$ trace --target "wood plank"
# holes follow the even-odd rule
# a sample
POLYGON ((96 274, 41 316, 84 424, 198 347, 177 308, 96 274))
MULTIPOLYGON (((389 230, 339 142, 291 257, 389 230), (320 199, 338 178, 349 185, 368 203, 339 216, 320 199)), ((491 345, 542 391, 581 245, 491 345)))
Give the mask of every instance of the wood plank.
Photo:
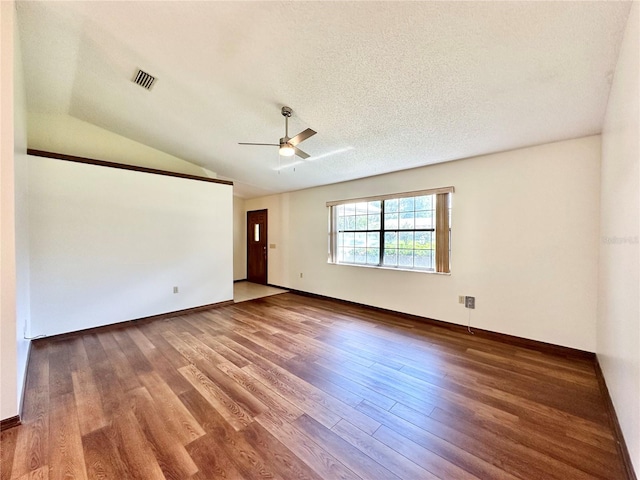
POLYGON ((112 419, 111 424, 103 430, 115 447, 117 451, 118 462, 122 462, 122 468, 130 473, 123 478, 130 478, 154 480, 166 480, 162 470, 155 457, 151 446, 146 439, 133 413, 129 410, 124 410, 121 414, 116 416, 112 419))
POLYGON ((220 363, 217 367, 262 402, 268 409, 287 421, 291 422, 303 414, 302 410, 292 403, 286 398, 277 394, 251 376, 243 370, 231 363, 220 363))
POLYGON ((295 404, 303 411, 329 428, 337 423, 341 418, 339 415, 331 411, 322 405, 318 404, 298 391, 283 382, 276 376, 271 373, 266 371, 255 365, 250 365, 242 369, 253 377, 253 378, 267 386, 279 395, 288 399, 295 404))
POLYGON ((381 442, 368 435, 345 420, 342 420, 331 429, 339 436, 401 478, 415 478, 435 480, 437 477, 381 442))
POLYGON ((17 439, 13 461, 13 467, 10 477, 15 478, 26 475, 49 464, 49 391, 48 386, 34 388, 29 399, 29 417, 21 426, 12 429, 17 435, 17 439))
MULTIPOLYGON (((394 414, 365 401, 358 406, 361 411, 378 420, 383 425, 410 440, 469 472, 479 478, 489 478, 493 480, 515 480, 517 477, 489 462, 485 461, 469 452, 465 447, 470 447, 463 443, 465 437, 457 437, 458 442, 444 434, 439 436, 426 429, 420 428, 421 422, 417 421, 412 423, 399 417, 394 414), (453 442, 448 441, 449 437, 453 442)), ((382 441, 393 448, 387 441, 382 441)))
POLYGON ((394 480, 399 480, 399 477, 348 442, 342 439, 339 435, 323 426, 307 415, 303 415, 292 424, 303 432, 316 443, 332 455, 359 476, 363 478, 394 480))
POLYGON ((141 382, 153 398, 157 409, 161 414, 163 419, 171 425, 180 441, 185 445, 206 433, 177 396, 162 379, 156 372, 145 374, 139 376, 141 382))
POLYGON ((112 440, 114 435, 108 435, 105 431, 107 427, 102 428, 91 432, 82 437, 83 450, 88 477, 90 479, 115 479, 133 478, 133 474, 129 470, 124 461, 120 458, 120 454, 117 447, 112 440))
POLYGON ((250 426, 241 432, 246 439, 279 473, 281 477, 285 479, 308 480, 325 480, 317 474, 305 463, 275 437, 269 433, 266 429, 256 422, 253 422, 250 426))
POLYGON ((201 480, 219 479, 232 480, 245 480, 243 476, 237 469, 225 450, 218 448, 217 443, 212 437, 205 435, 186 446, 187 451, 194 461, 199 467, 199 472, 191 478, 201 480))
POLYGON ((453 478, 463 480, 465 479, 470 480, 479 478, 445 459, 428 449, 412 441, 388 427, 383 425, 373 435, 373 437, 407 458, 440 478, 453 478))
POLYGON ((20 477, 16 480, 48 480, 49 476, 49 470, 48 466, 43 466, 20 477))
POLYGON ((140 381, 136 372, 118 343, 112 332, 106 331, 98 333, 98 338, 108 358, 108 362, 112 365, 114 372, 118 378, 120 384, 125 391, 141 387, 140 381))
POLYGON ((257 417, 256 420, 265 430, 275 437, 304 462, 319 476, 324 479, 349 480, 364 480, 354 473, 328 452, 307 436, 291 424, 281 421, 270 414, 270 412, 266 412, 257 417))
POLYGON ((564 463, 542 454, 538 451, 519 444, 511 444, 503 438, 490 432, 478 432, 472 439, 467 435, 441 424, 429 417, 400 404, 396 404, 390 411, 404 419, 411 419, 422 428, 427 430, 434 434, 466 449, 472 449, 476 455, 488 462, 499 460, 501 467, 516 475, 526 477, 534 473, 542 478, 567 479, 585 479, 591 477, 582 471, 564 463), (507 444, 511 448, 504 448, 507 444))
POLYGON ((175 432, 170 423, 163 419, 148 391, 144 388, 128 391, 131 408, 145 437, 152 449, 160 467, 167 478, 188 478, 199 470, 179 440, 179 435, 175 432))
POLYGON ((15 455, 18 433, 22 430, 16 427, 0 432, 0 480, 9 480, 12 476, 12 471, 15 455))
MULTIPOLYGON (((49 476, 51 480, 65 480, 71 478, 75 480, 87 480, 83 449, 74 398, 72 393, 59 394, 51 398, 50 405, 50 427, 49 431, 50 465, 49 476)), ((52 363, 52 367, 57 364, 52 363)))
POLYGON ((58 341, 60 342, 52 342, 49 348, 49 392, 51 399, 72 393, 73 389, 71 376, 69 348, 66 342, 58 341))
POLYGON ((102 403, 98 388, 94 380, 91 368, 82 368, 72 373, 72 379, 74 390, 74 396, 78 413, 79 424, 81 434, 84 435, 107 425, 106 417, 103 410, 102 403))
POLYGON ((235 430, 241 430, 247 426, 252 420, 252 415, 231 399, 215 384, 203 373, 194 366, 192 365, 179 369, 179 371, 193 386, 220 414, 235 430))
MULTIPOLYGON (((226 420, 199 392, 192 391, 181 396, 192 410, 195 416, 206 428, 207 434, 187 446, 189 453, 194 445, 200 450, 206 449, 204 443, 213 444, 222 453, 213 457, 218 464, 215 469, 218 475, 229 470, 236 472, 243 478, 268 478, 277 479, 281 478, 270 463, 243 435, 243 431, 236 431, 226 420)), ((198 459, 194 459, 200 468, 208 471, 210 468, 207 461, 198 459)))

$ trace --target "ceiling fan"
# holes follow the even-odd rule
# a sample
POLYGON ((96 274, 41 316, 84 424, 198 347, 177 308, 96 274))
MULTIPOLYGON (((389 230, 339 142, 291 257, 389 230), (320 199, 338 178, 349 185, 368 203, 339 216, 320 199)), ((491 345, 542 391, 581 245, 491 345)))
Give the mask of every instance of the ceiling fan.
POLYGON ((279 139, 279 144, 263 143, 252 143, 240 142, 239 145, 277 146, 279 147, 279 154, 283 156, 291 156, 296 155, 303 159, 308 159, 310 155, 301 150, 296 146, 318 132, 308 128, 293 137, 288 137, 288 120, 292 115, 292 109, 286 106, 282 106, 281 113, 285 118, 285 136, 279 139))

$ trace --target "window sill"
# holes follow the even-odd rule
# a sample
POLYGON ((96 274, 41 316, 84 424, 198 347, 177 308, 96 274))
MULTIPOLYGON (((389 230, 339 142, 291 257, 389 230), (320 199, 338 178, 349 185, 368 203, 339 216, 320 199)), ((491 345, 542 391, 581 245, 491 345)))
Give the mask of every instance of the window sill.
POLYGON ((408 272, 426 274, 445 276, 451 276, 451 272, 438 272, 431 270, 412 269, 406 268, 385 266, 371 265, 348 263, 342 263, 332 262, 328 261, 327 264, 332 265, 350 267, 357 267, 362 268, 383 270, 396 271, 408 272))

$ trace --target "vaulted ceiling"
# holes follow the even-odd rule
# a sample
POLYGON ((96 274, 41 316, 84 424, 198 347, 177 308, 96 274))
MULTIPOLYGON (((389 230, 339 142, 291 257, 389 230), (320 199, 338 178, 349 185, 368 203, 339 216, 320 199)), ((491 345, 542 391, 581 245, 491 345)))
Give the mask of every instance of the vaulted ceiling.
POLYGON ((18 13, 29 112, 67 114, 207 168, 237 182, 245 196, 293 190, 515 148, 600 133, 617 55, 630 6, 629 2, 397 2, 41 2, 19 2, 18 13), (294 108, 289 131, 295 133, 309 127, 319 132, 300 146, 312 156, 305 161, 278 156, 276 147, 239 146, 238 142, 276 143, 284 133, 283 104, 294 108), (158 77, 157 84, 148 92, 130 81, 138 67, 158 77))

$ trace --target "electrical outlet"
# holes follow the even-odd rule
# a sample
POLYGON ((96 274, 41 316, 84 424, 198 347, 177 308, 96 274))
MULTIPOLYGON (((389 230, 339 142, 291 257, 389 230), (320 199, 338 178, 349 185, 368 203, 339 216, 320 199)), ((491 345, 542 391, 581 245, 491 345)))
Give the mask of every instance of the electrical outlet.
POLYGON ((178 286, 174 286, 173 289, 173 293, 175 294, 179 293, 179 289, 178 286))
POLYGON ((458 303, 461 304, 465 304, 465 296, 463 295, 459 295, 458 298, 458 303))
POLYGON ((475 297, 471 296, 465 296, 465 308, 474 309, 475 309, 475 297))
POLYGON ((300 273, 300 278, 303 278, 303 273, 300 273))

